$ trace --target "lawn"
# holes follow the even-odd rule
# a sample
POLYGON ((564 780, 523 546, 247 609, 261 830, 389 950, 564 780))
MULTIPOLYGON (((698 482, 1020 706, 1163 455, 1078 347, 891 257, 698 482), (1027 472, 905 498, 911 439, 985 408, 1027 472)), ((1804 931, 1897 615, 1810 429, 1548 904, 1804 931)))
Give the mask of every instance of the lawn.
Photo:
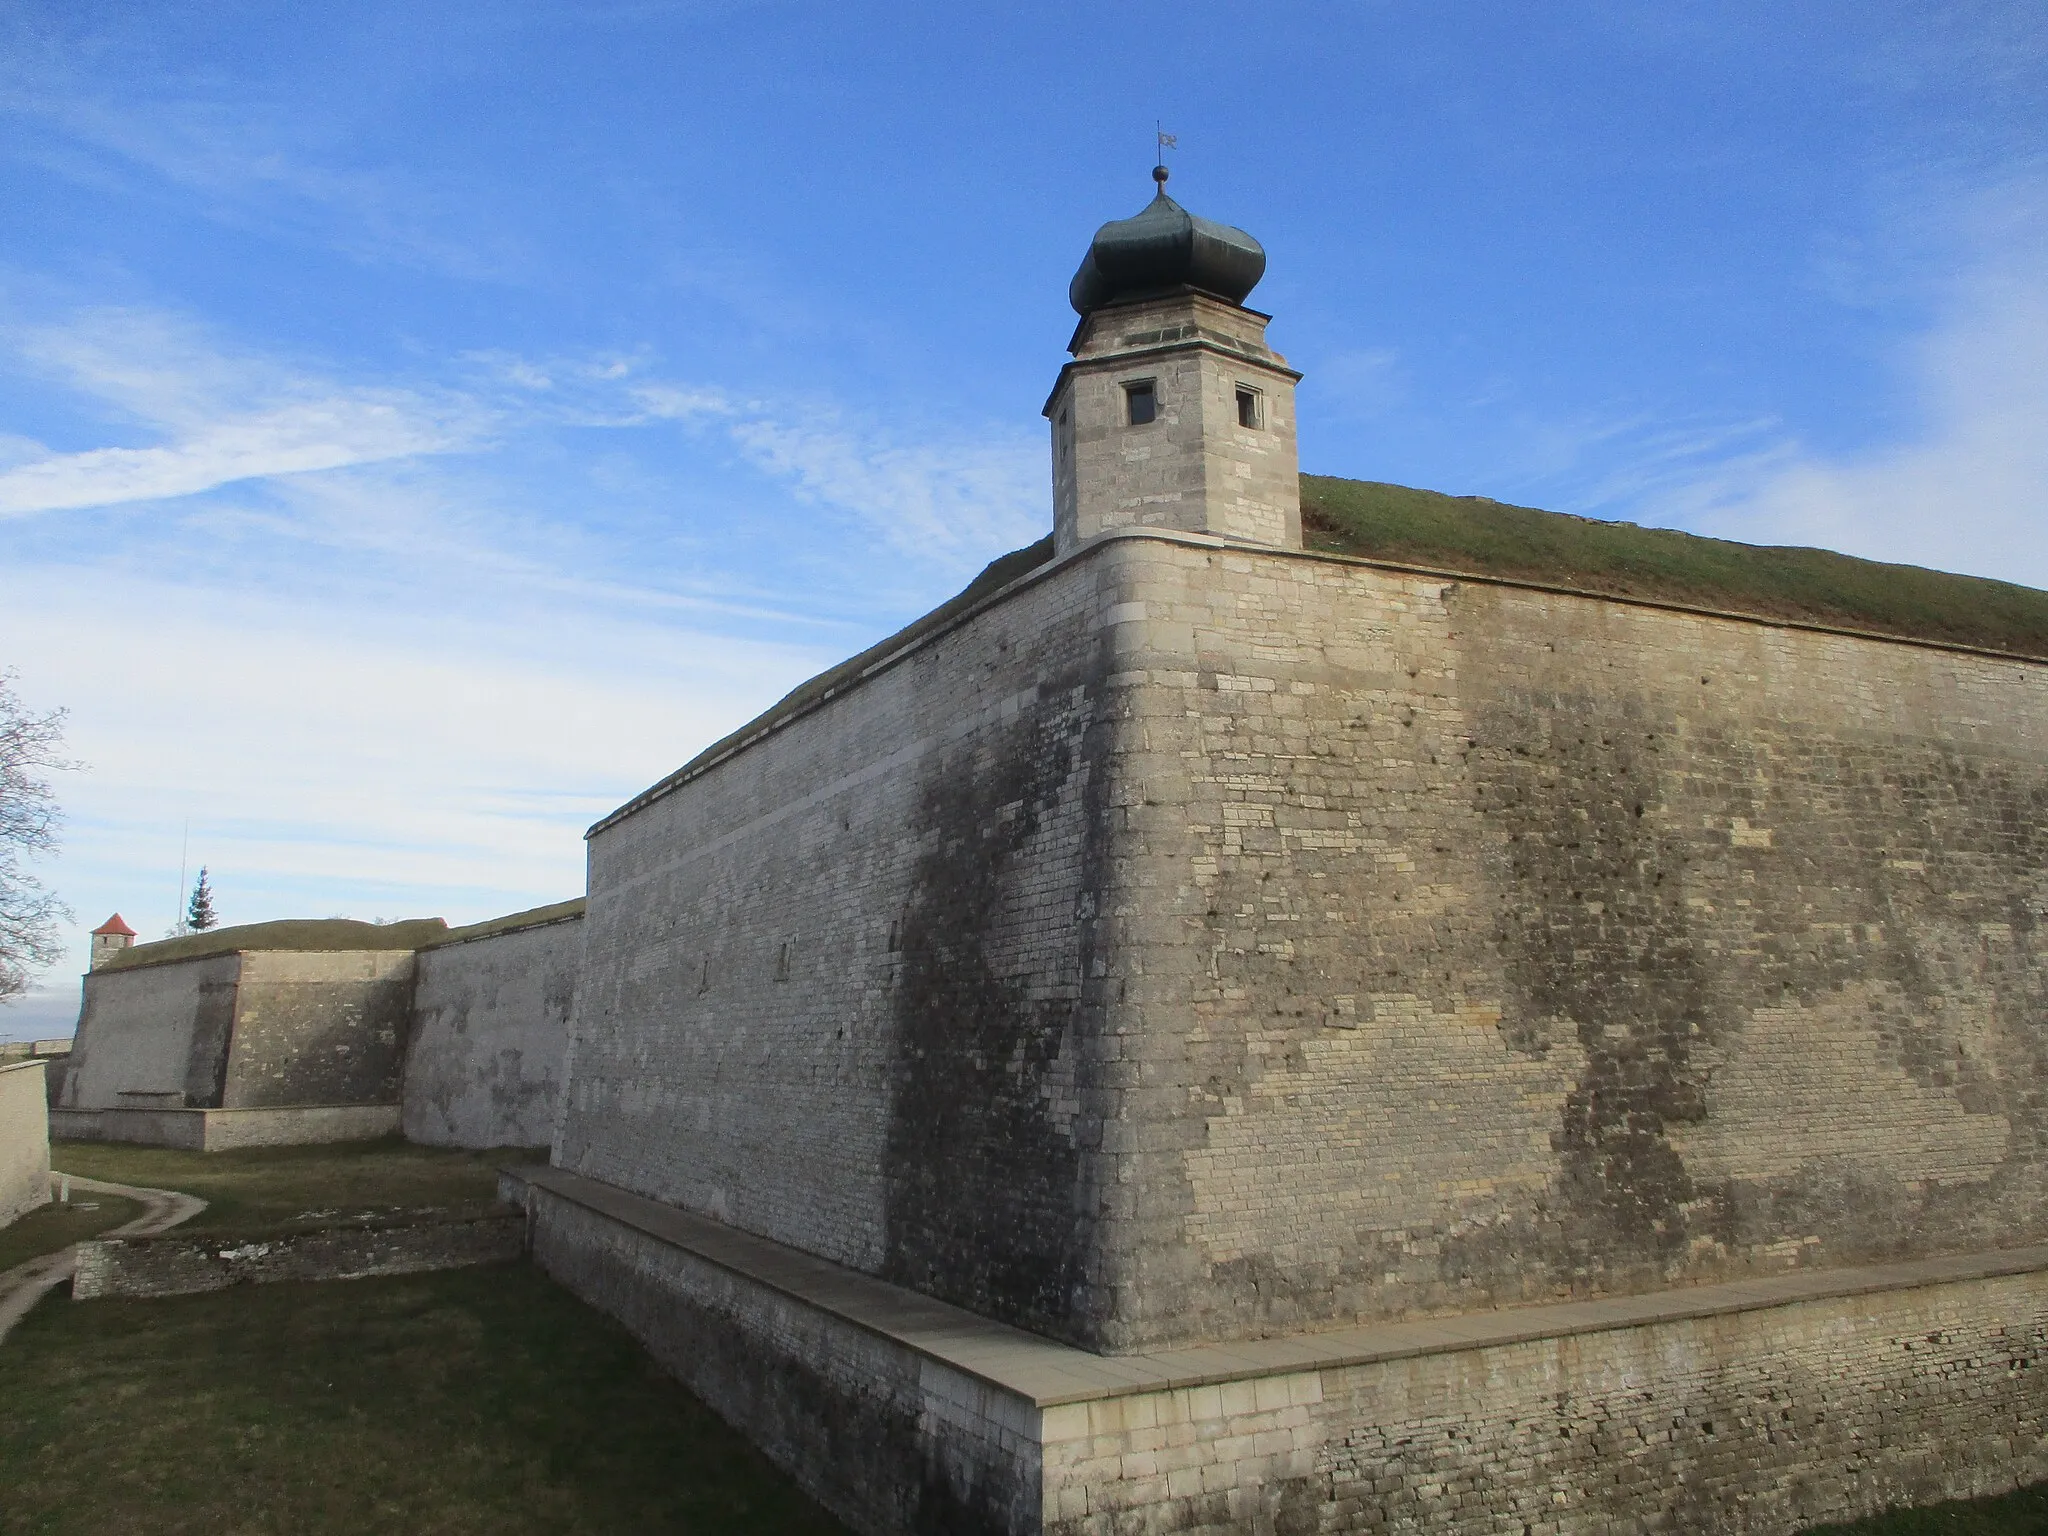
POLYGON ((545 1150, 502 1149, 488 1152, 417 1146, 391 1138, 367 1143, 250 1149, 199 1153, 121 1143, 63 1140, 52 1143, 52 1163, 63 1171, 124 1184, 181 1190, 208 1200, 209 1208, 187 1225, 188 1230, 243 1231, 337 1222, 350 1218, 385 1218, 410 1209, 453 1215, 480 1212, 496 1202, 496 1169, 510 1162, 544 1161, 545 1150))
POLYGON ((2000 1497, 1946 1504, 1919 1510, 1903 1511, 1852 1523, 1816 1528, 1805 1536, 2039 1536, 2048 1530, 2048 1485, 2036 1485, 2000 1497))
MULTIPOLYGON (((481 1533, 687 1532, 702 1536, 843 1530, 692 1396, 661 1373, 626 1333, 524 1264, 352 1282, 264 1285, 165 1300, 44 1301, 0 1349, 0 1533, 402 1532, 481 1533)), ((466 1210, 490 1204, 498 1165, 539 1155, 423 1148, 387 1142, 204 1154, 95 1142, 58 1142, 52 1160, 74 1174, 192 1192, 215 1202, 195 1225, 240 1230, 411 1209, 466 1210)), ((2048 1485, 2006 1496, 1825 1527, 1826 1536, 2008 1536, 2048 1532, 2048 1485)), ((106 1196, 82 1196, 100 1211, 38 1212, 0 1234, 0 1268, 132 1215, 106 1196)))
POLYGON ((73 1189, 71 1204, 51 1203, 0 1230, 0 1271, 82 1241, 139 1216, 144 1209, 140 1203, 123 1198, 73 1189))
MULTIPOLYGON (((571 1536, 679 1532, 697 1536, 823 1536, 844 1530, 714 1415, 660 1372, 624 1331, 523 1264, 322 1285, 280 1284, 153 1301, 43 1302, 0 1349, 0 1531, 10 1536, 164 1536, 229 1531, 245 1536, 399 1531, 437 1536, 571 1536)), ((2048 1530, 2048 1491, 2034 1491, 1828 1528, 1831 1536, 2013 1536, 2048 1530)))
POLYGON ((163 1300, 43 1301, 0 1348, 0 1530, 11 1536, 179 1536, 184 1533, 315 1536, 384 1532, 503 1536, 683 1532, 698 1536, 843 1534, 843 1529, 684 1389, 662 1375, 626 1333, 524 1264, 324 1284, 273 1284, 163 1300))

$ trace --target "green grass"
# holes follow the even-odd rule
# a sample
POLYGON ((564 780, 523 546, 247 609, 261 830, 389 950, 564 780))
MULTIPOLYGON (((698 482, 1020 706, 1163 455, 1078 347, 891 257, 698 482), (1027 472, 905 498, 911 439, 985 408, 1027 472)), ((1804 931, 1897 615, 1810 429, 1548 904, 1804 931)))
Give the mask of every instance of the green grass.
POLYGON ((0 1231, 0 1271, 82 1241, 143 1214, 141 1203, 114 1196, 73 1189, 71 1204, 53 1203, 22 1217, 0 1231))
POLYGON ((674 1532, 700 1536, 824 1536, 844 1530, 679 1385, 665 1378, 625 1332, 523 1264, 388 1279, 243 1287, 227 1292, 151 1301, 44 1301, 0 1348, 0 1530, 12 1536, 189 1536, 401 1532, 451 1536, 582 1536, 674 1532))
POLYGON ((2048 592, 1996 581, 1863 560, 1819 549, 1755 546, 1384 484, 1304 475, 1302 481, 1305 538, 1310 549, 1589 591, 1973 646, 2048 659, 2048 592))
POLYGON ((584 902, 580 897, 452 929, 440 917, 377 923, 348 919, 291 919, 219 928, 174 939, 137 944, 100 963, 99 970, 123 969, 217 956, 243 951, 379 951, 420 949, 498 934, 582 914, 584 902))
POLYGON ((507 1163, 545 1160, 542 1149, 508 1149, 486 1152, 417 1146, 392 1138, 366 1143, 252 1149, 201 1153, 117 1143, 65 1140, 52 1143, 52 1163, 61 1170, 112 1182, 184 1191, 208 1200, 209 1208, 186 1225, 189 1230, 236 1232, 331 1224, 350 1219, 390 1217, 402 1211, 432 1210, 452 1216, 481 1211, 496 1202, 496 1169, 507 1163))
POLYGON ((1856 1522, 1816 1528, 1805 1536, 2040 1536, 2048 1531, 2048 1483, 2021 1489, 2006 1495, 1977 1500, 1948 1503, 1917 1510, 1896 1511, 1856 1522))
POLYGON ((423 943, 421 948, 432 948, 495 935, 584 915, 586 903, 582 896, 452 929, 423 943))
POLYGON ((281 950, 302 951, 379 951, 416 949, 450 934, 444 918, 413 919, 381 924, 335 918, 278 921, 218 928, 181 937, 134 945, 99 963, 98 970, 116 970, 249 951, 281 950))

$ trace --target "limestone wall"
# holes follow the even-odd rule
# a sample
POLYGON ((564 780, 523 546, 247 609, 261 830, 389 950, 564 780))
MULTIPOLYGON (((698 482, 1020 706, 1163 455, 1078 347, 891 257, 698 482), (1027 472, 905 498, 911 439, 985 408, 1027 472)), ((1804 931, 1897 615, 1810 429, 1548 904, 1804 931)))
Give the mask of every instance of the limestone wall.
POLYGON ((61 1107, 75 1109, 164 1107, 257 1108, 312 1104, 395 1103, 412 981, 411 951, 311 952, 252 951, 92 972, 84 979, 84 1001, 61 1107))
POLYGON ((229 1036, 233 1025, 240 956, 231 954, 168 964, 92 972, 84 978, 82 1010, 60 1103, 65 1108, 96 1109, 120 1107, 122 1092, 163 1096, 167 1103, 219 1106, 229 1036))
POLYGON ((864 1536, 926 1531, 955 1536, 1018 1536, 1039 1530, 1041 1474, 1037 1433, 1039 1415, 1032 1404, 813 1306, 542 1190, 529 1203, 533 1261, 559 1283, 627 1326, 666 1369, 764 1451, 814 1497, 864 1536))
POLYGON ((1107 1227, 1104 1272, 1132 1276, 1105 1337, 1111 1347, 1274 1332, 1368 1318, 2009 1244, 2048 1234, 2048 1106, 2033 1089, 2048 1056, 2048 667, 1514 588, 1150 539, 1120 565, 1115 702, 1129 723, 1107 768, 1119 807, 1113 857, 1132 877, 1103 945, 1110 983, 1128 996, 1117 1082, 1129 1085, 1108 1135, 1123 1218, 1107 1227))
POLYGON ((580 915, 431 948, 419 954, 403 1083, 403 1122, 407 1139, 420 1143, 481 1147, 550 1145, 557 1125, 583 932, 580 915))
POLYGON ((1105 961, 1093 947, 1110 810, 1099 766, 1110 746, 1100 578, 1116 561, 1068 564, 664 792, 603 823, 591 834, 586 963, 556 1163, 995 1315, 1075 1336, 1108 1304, 1091 1256, 1102 1202, 1091 1166, 1103 1111, 1086 1089, 1105 961))
POLYGON ((35 1059, 0 1065, 0 1228, 49 1202, 50 1153, 43 1060, 35 1059))
POLYGON ((1396 1533, 1478 1536, 1524 1531, 1552 1536, 1636 1536, 1643 1531, 1786 1533, 1901 1506, 1999 1493, 2048 1474, 2039 1425, 2048 1397, 2039 1381, 2048 1346, 2041 1277, 2029 1274, 1699 1318, 1154 1392, 1048 1408, 1043 1417, 1046 1536, 1095 1536, 1110 1531, 1396 1533))
POLYGON ((2048 1107, 2034 1098, 2048 1004, 2036 930, 2048 906, 2048 668, 1991 657, 1133 533, 1042 571, 998 604, 599 827, 592 837, 589 983, 557 1162, 996 1316, 1109 1351, 1994 1246, 2048 1236, 2048 1107))
POLYGON ((392 1103, 398 1098, 415 963, 413 951, 254 951, 243 953, 235 1019, 220 1108, 392 1103))
POLYGON ((2048 1245, 1488 1312, 1107 1358, 1043 1339, 561 1170, 507 1172, 500 1195, 527 1210, 534 1260, 574 1292, 619 1318, 676 1374, 856 1531, 1112 1536, 1116 1533, 1449 1533, 1453 1536, 1631 1536, 1643 1531, 1789 1533, 1885 1508, 2000 1492, 2048 1473, 2041 1421, 2048 1404, 2048 1245))

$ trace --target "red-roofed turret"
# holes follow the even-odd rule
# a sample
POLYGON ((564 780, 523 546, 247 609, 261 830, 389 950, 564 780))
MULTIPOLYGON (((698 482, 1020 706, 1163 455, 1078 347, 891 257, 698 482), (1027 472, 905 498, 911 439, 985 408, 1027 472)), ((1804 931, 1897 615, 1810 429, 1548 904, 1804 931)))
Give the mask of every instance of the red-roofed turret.
POLYGON ((136 938, 136 933, 117 912, 92 933, 89 969, 96 969, 104 962, 132 945, 136 938))

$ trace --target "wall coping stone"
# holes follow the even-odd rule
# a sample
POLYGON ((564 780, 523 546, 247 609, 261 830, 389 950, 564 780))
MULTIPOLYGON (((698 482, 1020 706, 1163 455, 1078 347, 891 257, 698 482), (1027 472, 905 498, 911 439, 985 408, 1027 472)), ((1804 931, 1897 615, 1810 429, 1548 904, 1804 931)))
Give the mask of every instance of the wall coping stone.
POLYGON ((978 1315, 711 1219, 563 1169, 526 1167, 503 1170, 503 1181, 544 1190, 1045 1408, 1142 1392, 1171 1390, 1263 1376, 1331 1369, 1795 1305, 1800 1303, 2048 1271, 2048 1244, 1880 1264, 1803 1271, 1640 1294, 1518 1306, 1449 1316, 1127 1355, 1098 1355, 978 1315))
POLYGON ((1065 555, 1044 562, 929 629, 915 635, 815 697, 783 713, 774 705, 730 738, 723 750, 696 758, 605 815, 586 830, 586 840, 854 690, 1024 590, 1122 541, 1137 540, 1168 543, 1239 555, 1350 566, 1459 583, 1537 592, 1641 609, 1972 656, 2032 666, 2048 666, 2047 659, 1949 641, 1898 635, 1802 620, 1764 616, 1652 598, 1612 594, 1518 578, 1450 570, 1313 550, 1295 550, 1208 534, 1129 525, 1098 534, 1065 555))

